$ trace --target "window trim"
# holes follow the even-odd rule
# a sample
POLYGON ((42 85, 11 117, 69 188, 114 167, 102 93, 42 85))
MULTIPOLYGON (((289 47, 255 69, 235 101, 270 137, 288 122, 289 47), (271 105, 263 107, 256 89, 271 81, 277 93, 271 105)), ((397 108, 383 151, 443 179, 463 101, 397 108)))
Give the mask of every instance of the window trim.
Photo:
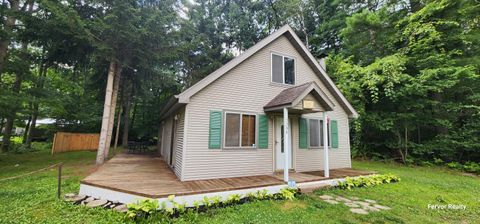
POLYGON ((297 82, 297 58, 293 56, 277 52, 273 51, 271 51, 270 54, 270 83, 273 84, 279 85, 294 86, 297 82), (282 83, 276 82, 273 81, 273 55, 276 55, 282 57, 282 83), (294 83, 292 84, 285 83, 285 63, 284 58, 290 58, 294 60, 294 83))
POLYGON ((258 130, 258 114, 250 112, 246 112, 232 111, 228 110, 230 111, 224 111, 223 114, 224 114, 223 119, 223 127, 222 125, 223 130, 222 133, 223 137, 222 149, 229 149, 227 150, 236 149, 257 149, 258 147, 258 136, 257 138, 258 130), (227 123, 226 118, 227 120, 227 114, 236 114, 240 115, 239 134, 239 146, 226 146, 226 127, 227 123), (255 131, 255 137, 254 146, 242 146, 242 131, 243 125, 242 118, 243 120, 243 115, 250 115, 255 117, 255 128, 254 133, 255 131))
MULTIPOLYGON (((308 144, 308 149, 322 149, 324 148, 323 141, 323 125, 320 125, 321 122, 323 122, 323 119, 309 118, 305 118, 307 119, 307 123, 308 137, 307 136, 308 144), (317 120, 317 121, 319 125, 319 132, 320 136, 319 137, 320 143, 318 147, 316 146, 311 146, 310 143, 310 120, 317 120)), ((327 128, 328 148, 331 149, 332 149, 331 139, 331 135, 330 124, 327 124, 327 128)))

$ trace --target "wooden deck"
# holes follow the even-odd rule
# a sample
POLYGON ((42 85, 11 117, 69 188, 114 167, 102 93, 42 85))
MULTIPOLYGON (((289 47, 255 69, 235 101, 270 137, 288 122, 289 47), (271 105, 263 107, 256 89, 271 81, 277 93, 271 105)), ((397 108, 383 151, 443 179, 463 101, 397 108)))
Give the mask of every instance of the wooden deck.
MULTIPOLYGON (((154 157, 146 155, 140 155, 120 154, 110 160, 95 172, 84 179, 80 183, 88 185, 151 198, 160 198, 172 195, 187 195, 216 192, 279 185, 283 184, 283 173, 277 173, 270 175, 266 175, 242 177, 192 181, 181 182, 173 172, 160 157, 154 157)), ((323 177, 323 171, 319 171, 303 173, 291 172, 289 177, 298 183, 338 178, 349 176, 354 176, 371 174, 372 172, 361 171, 350 169, 339 169, 330 171, 330 178, 323 177)))

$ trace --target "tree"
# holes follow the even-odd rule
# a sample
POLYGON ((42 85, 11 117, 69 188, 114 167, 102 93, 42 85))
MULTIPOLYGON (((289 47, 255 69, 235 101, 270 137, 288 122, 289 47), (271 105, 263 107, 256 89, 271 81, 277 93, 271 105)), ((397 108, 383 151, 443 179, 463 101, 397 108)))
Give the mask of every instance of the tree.
MULTIPOLYGON (((29 40, 22 40, 20 48, 17 56, 19 57, 14 59, 19 63, 13 65, 11 70, 15 77, 11 91, 14 97, 19 94, 22 86, 22 82, 29 73, 30 63, 28 50, 29 40), (20 67, 19 64, 23 64, 20 67)), ((4 134, 4 138, 1 147, 2 151, 8 151, 10 146, 10 139, 12 132, 13 126, 16 118, 16 114, 20 106, 18 102, 13 104, 13 105, 7 113, 6 117, 6 121, 4 134)), ((2 70, 5 63, 6 52, 11 40, 7 37, 0 42, 0 75, 3 71, 2 70), (8 46, 3 46, 6 44, 8 46)), ((33 1, 26 1, 22 7, 22 12, 29 14, 33 11, 33 1)), ((6 19, 5 28, 7 28, 7 32, 12 30, 10 26, 15 26, 16 17, 14 16, 6 19)), ((10 1, 11 6, 14 14, 18 13, 19 1, 10 1)))
POLYGON ((413 158, 432 159, 437 156, 449 160, 462 160, 476 158, 472 152, 478 150, 478 146, 456 130, 471 134, 476 133, 472 128, 477 127, 478 102, 479 82, 478 67, 464 63, 466 58, 462 52, 467 52, 474 40, 470 39, 479 29, 458 15, 462 8, 471 8, 466 2, 442 0, 430 2, 411 14, 410 8, 394 7, 395 11, 387 13, 387 6, 374 11, 364 11, 347 18, 346 28, 341 31, 345 46, 341 55, 333 57, 329 64, 330 71, 341 87, 347 93, 361 113, 360 119, 357 123, 355 135, 357 149, 360 153, 375 157, 399 157, 402 162, 407 163, 413 158), (475 97, 463 97, 471 94, 475 97))

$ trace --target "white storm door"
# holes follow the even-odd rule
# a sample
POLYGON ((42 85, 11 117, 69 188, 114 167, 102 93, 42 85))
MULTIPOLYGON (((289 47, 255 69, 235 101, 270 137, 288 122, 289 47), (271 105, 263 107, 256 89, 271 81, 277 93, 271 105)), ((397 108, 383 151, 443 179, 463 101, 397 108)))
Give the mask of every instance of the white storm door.
MULTIPOLYGON (((285 162, 285 151, 283 142, 284 140, 284 129, 283 118, 276 117, 275 120, 275 169, 278 170, 284 170, 285 162)), ((289 169, 292 169, 292 162, 293 158, 292 147, 290 147, 290 151, 289 158, 290 158, 289 165, 289 169)), ((290 139, 292 139, 291 136, 291 122, 289 122, 289 127, 290 139)))

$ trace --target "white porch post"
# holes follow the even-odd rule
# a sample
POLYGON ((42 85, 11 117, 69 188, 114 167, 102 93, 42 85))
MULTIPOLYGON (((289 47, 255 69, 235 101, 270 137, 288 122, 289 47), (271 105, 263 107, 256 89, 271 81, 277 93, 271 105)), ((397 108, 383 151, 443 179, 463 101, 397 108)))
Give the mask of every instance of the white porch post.
POLYGON ((327 112, 323 112, 323 136, 324 154, 324 175, 325 177, 329 177, 329 163, 328 138, 328 134, 327 123, 328 121, 327 112))
POLYGON ((284 142, 283 140, 284 148, 285 161, 284 168, 284 181, 287 182, 288 182, 289 178, 289 172, 288 174, 289 168, 289 159, 290 145, 290 141, 288 113, 288 109, 286 107, 283 109, 283 113, 284 131, 284 142))

